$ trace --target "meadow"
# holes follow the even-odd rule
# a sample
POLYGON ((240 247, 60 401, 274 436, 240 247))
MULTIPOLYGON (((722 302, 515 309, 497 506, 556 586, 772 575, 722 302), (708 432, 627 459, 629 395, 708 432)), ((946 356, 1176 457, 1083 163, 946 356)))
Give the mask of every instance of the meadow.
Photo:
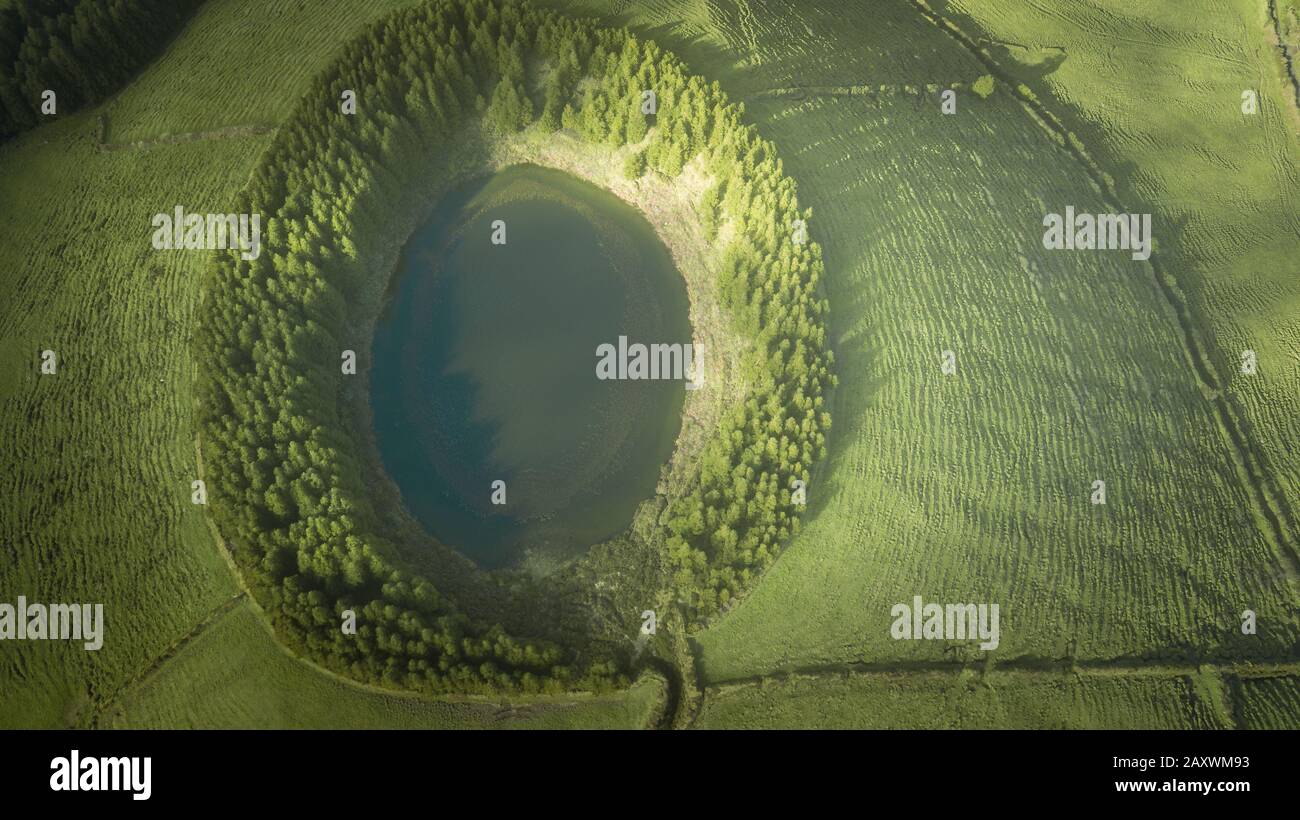
MULTIPOLYGON (((1196 336, 1216 393, 1224 395, 1231 423, 1246 437, 1256 475, 1279 523, 1278 549, 1293 562, 1300 553, 1296 508, 1300 500, 1300 315, 1300 110, 1275 45, 1265 5, 1239 0, 1214 5, 1195 17, 1157 3, 1150 8, 1105 0, 1073 4, 1068 12, 1050 12, 1040 5, 960 0, 953 5, 994 38, 991 49, 1014 75, 1060 103, 1057 107, 1104 166, 1112 169, 1116 193, 1132 208, 1159 212, 1168 226, 1158 260, 1184 293, 1191 332, 1196 336), (1242 372, 1245 352, 1255 352, 1256 373, 1242 372), (1243 93, 1256 94, 1257 112, 1245 114, 1243 93), (1063 55, 1041 62, 1049 43, 1063 55)), ((1293 4, 1283 4, 1281 19, 1296 20, 1293 4)))
POLYGON ((276 644, 262 616, 245 599, 179 651, 171 660, 127 691, 121 699, 106 705, 98 726, 126 728, 289 728, 318 727, 357 728, 643 728, 652 723, 662 697, 662 682, 652 677, 642 678, 629 690, 608 696, 575 695, 544 698, 434 700, 413 695, 370 688, 327 674, 288 653, 276 644))
MULTIPOLYGON (((1294 599, 1284 564, 1257 526, 1259 518, 1181 345, 1181 330, 1147 267, 1122 256, 1047 254, 1039 243, 1042 215, 1071 203, 1080 209, 1109 210, 1085 170, 1001 84, 987 101, 961 96, 966 113, 943 119, 934 103, 919 105, 907 97, 763 97, 746 108, 786 151, 791 171, 810 191, 815 230, 827 236, 828 283, 842 380, 832 409, 837 421, 830 466, 809 489, 816 513, 757 590, 699 639, 705 677, 716 681, 831 662, 939 657, 932 644, 899 644, 888 637, 890 605, 923 593, 929 600, 1000 601, 1005 625, 996 661, 1024 656, 1055 658, 1287 655, 1295 643, 1294 599), (1247 643, 1237 631, 1237 617, 1248 605, 1268 610, 1268 632, 1247 643), (1089 490, 1096 478, 1107 481, 1107 505, 1090 505, 1089 490), (957 375, 942 376, 939 353, 956 352, 957 375)), ((937 28, 900 3, 858 28, 828 13, 811 39, 789 29, 758 36, 782 54, 751 53, 745 87, 841 86, 863 81, 837 66, 867 60, 868 85, 925 87, 974 80, 989 70, 937 28), (920 64, 883 59, 903 40, 920 64)), ((771 6, 759 21, 790 20, 771 6)), ((739 22, 723 19, 718 30, 739 31, 739 22)))
POLYGON ((108 142, 129 143, 153 140, 179 134, 201 134, 233 127, 274 127, 289 114, 323 64, 369 22, 399 8, 415 5, 415 0, 384 0, 362 3, 351 0, 289 0, 267 4, 257 0, 237 0, 233 2, 204 2, 158 60, 139 74, 137 80, 103 107, 109 122, 108 142))
POLYGON ((245 176, 262 144, 256 138, 176 147, 146 155, 96 151, 97 122, 88 113, 38 129, 0 150, 0 226, 10 241, 0 247, 3 364, 0 368, 0 468, 5 478, 0 500, 0 569, 6 601, 25 593, 30 600, 102 602, 107 612, 106 647, 95 654, 64 644, 9 643, 0 655, 3 725, 60 725, 113 690, 237 589, 213 545, 201 510, 190 503, 190 483, 195 472, 188 392, 194 374, 185 344, 198 297, 200 261, 192 255, 155 255, 148 246, 148 215, 183 201, 216 210, 245 176), (57 373, 42 376, 38 369, 44 349, 56 353, 57 373))
MULTIPOLYGON (((8 643, 0 657, 0 727, 94 725, 109 704, 161 666, 232 662, 237 658, 270 658, 282 653, 266 630, 237 629, 221 618, 240 587, 190 493, 197 470, 191 414, 193 366, 189 350, 205 260, 200 255, 153 253, 148 244, 149 216, 183 202, 191 209, 226 211, 269 139, 245 130, 263 110, 277 110, 277 91, 286 113, 314 70, 286 71, 286 63, 229 62, 221 75, 190 71, 193 60, 221 51, 220 42, 260 43, 234 37, 226 25, 248 12, 247 3, 213 3, 118 98, 36 130, 0 147, 0 222, 7 236, 23 238, 0 247, 3 359, 0 393, 5 491, 0 496, 0 587, 10 599, 22 593, 34 600, 105 602, 106 646, 95 654, 61 643, 8 643), (139 142, 102 145, 103 113, 136 94, 150 120, 139 142), (211 629, 217 630, 216 652, 177 653, 211 629), (41 350, 58 353, 58 373, 40 376, 41 350), (228 93, 236 76, 243 92, 219 109, 203 103, 228 93), (201 121, 187 119, 186 99, 215 114, 201 121), (173 137, 203 129, 216 132, 191 141, 173 137)), ((326 673, 302 663, 282 678, 270 677, 225 693, 204 725, 241 725, 238 715, 271 716, 267 692, 282 691, 287 704, 314 693, 319 708, 290 711, 276 725, 334 725, 339 719, 330 704, 370 714, 389 696, 354 687, 345 698, 323 683, 326 673)), ((325 16, 305 3, 281 3, 269 14, 281 27, 259 27, 268 38, 302 39, 314 24, 325 26, 323 54, 339 46, 339 25, 352 32, 364 25, 366 14, 325 16)), ((149 704, 169 697, 183 705, 197 696, 205 672, 181 673, 176 690, 153 684, 149 704)), ((494 723, 486 711, 459 718, 442 708, 429 710, 425 726, 440 719, 494 723)), ((153 706, 136 705, 141 723, 150 724, 153 706)), ((164 704, 155 708, 181 722, 186 721, 164 704)), ((635 692, 608 702, 638 702, 635 692)))
POLYGON ((1232 722, 1223 709, 1222 700, 1202 694, 1220 684, 1193 676, 1164 672, 1145 674, 1075 676, 1037 672, 980 674, 972 670, 963 672, 928 672, 853 674, 833 677, 784 677, 757 685, 727 686, 711 690, 694 726, 701 729, 729 727, 757 728, 950 729, 1124 729, 1231 728, 1232 722))
POLYGON ((1294 729, 1296 725, 1296 715, 1300 707, 1300 677, 1292 674, 1242 679, 1235 688, 1240 725, 1249 729, 1294 729))
MULTIPOLYGON (((1296 674, 1246 675, 1235 663, 1292 663, 1300 641, 1296 508, 1300 501, 1300 147, 1263 5, 1242 0, 1185 4, 995 0, 849 3, 550 0, 538 3, 650 35, 745 105, 746 119, 777 146, 824 249, 836 373, 830 455, 813 475, 804 527, 752 591, 690 639, 703 702, 692 726, 1297 728, 1300 724, 1296 674), (1068 204, 1097 213, 1122 207, 1155 214, 1157 249, 1149 264, 1118 254, 1058 254, 1041 247, 1041 217, 1068 204), (1002 643, 994 653, 889 638, 890 606, 920 593, 930 600, 1000 602, 1002 643), (958 114, 940 114, 938 92, 958 88, 958 114), (1242 115, 1242 90, 1259 90, 1259 114, 1242 115), (987 100, 968 89, 994 71, 999 79, 987 100), (1240 633, 1244 609, 1258 614, 1258 635, 1240 633), (1107 481, 1107 504, 1089 503, 1094 480, 1107 481), (1257 353, 1258 373, 1239 372, 1246 349, 1257 353), (956 353, 954 376, 939 368, 945 350, 956 353), (926 16, 950 22, 977 50, 926 16)), ((403 3, 208 0, 157 60, 111 100, 0 145, 0 229, 0 271, 0 595, 112 603, 109 642, 98 654, 56 645, 8 645, 0 656, 0 726, 494 726, 641 726, 659 723, 660 683, 651 675, 622 694, 501 703, 414 698, 347 683, 285 653, 245 599, 188 492, 195 467, 188 342, 201 286, 198 256, 149 253, 146 215, 178 203, 223 211, 315 73, 366 22, 403 3), (59 350, 59 374, 37 376, 40 350, 59 350), (104 114, 111 150, 97 150, 104 114)))

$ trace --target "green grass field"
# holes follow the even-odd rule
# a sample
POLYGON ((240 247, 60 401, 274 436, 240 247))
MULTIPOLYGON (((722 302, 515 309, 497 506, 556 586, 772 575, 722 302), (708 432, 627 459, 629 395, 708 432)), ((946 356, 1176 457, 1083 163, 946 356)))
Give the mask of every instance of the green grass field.
POLYGON ((343 728, 643 728, 650 723, 662 694, 660 683, 647 677, 626 692, 604 697, 582 695, 503 702, 485 700, 437 701, 369 688, 324 674, 276 646, 261 616, 244 600, 177 652, 172 659, 130 689, 121 700, 107 706, 100 725, 142 728, 292 728, 329 726, 343 728))
MULTIPOLYGON (((189 393, 193 373, 188 350, 204 260, 200 255, 155 253, 148 247, 148 215, 179 203, 196 210, 225 211, 269 139, 237 130, 285 115, 320 62, 373 15, 369 10, 323 17, 303 3, 280 3, 261 35, 295 41, 318 20, 321 48, 316 61, 295 58, 250 69, 268 42, 230 31, 230 23, 248 14, 248 3, 212 3, 134 84, 102 107, 109 117, 111 150, 99 151, 99 109, 78 114, 0 147, 0 200, 25 206, 0 212, 7 235, 24 237, 0 249, 0 266, 16 273, 0 280, 5 307, 0 323, 5 358, 0 393, 5 440, 21 443, 0 453, 8 483, 1 499, 0 540, 7 548, 2 587, 35 600, 105 602, 107 645, 93 654, 63 643, 17 643, 0 656, 0 726, 31 727, 100 724, 110 704, 128 703, 129 725, 275 726, 300 727, 347 725, 497 726, 517 720, 496 706, 422 703, 352 686, 286 657, 265 629, 254 629, 251 609, 222 614, 237 585, 189 492, 196 470, 189 393), (193 63, 225 42, 245 42, 251 52, 227 57, 226 75, 199 74, 193 63), (39 377, 40 351, 55 349, 59 373, 39 377), (196 141, 172 141, 172 135, 232 128, 196 141), (229 106, 212 107, 209 101, 233 90, 229 106), (130 107, 133 95, 141 101, 138 125, 130 107), (198 697, 209 705, 195 713, 198 697)), ((656 689, 645 685, 594 704, 520 704, 517 721, 529 725, 643 725, 656 689)))
MULTIPOLYGON (((969 116, 942 121, 933 106, 881 105, 838 98, 752 103, 749 109, 790 155, 791 171, 808 186, 818 228, 839 241, 827 242, 833 324, 838 328, 838 359, 847 374, 836 398, 837 437, 819 511, 758 589, 727 618, 700 637, 705 673, 711 681, 837 661, 911 658, 931 645, 898 645, 888 637, 889 606, 921 593, 929 600, 1000 600, 1008 624, 996 659, 1030 656, 1099 658, 1182 653, 1187 646, 1204 655, 1289 654, 1295 641, 1294 599, 1235 469, 1232 453, 1187 364, 1178 329, 1146 266, 1114 257, 1045 254, 1037 241, 1041 214, 1068 204, 1104 210, 1084 171, 1003 89, 986 102, 969 101, 969 116), (1248 645, 1235 634, 1237 613, 1249 606, 1269 609, 1270 633, 1248 645), (1090 507, 1087 491, 1095 477, 1108 481, 1108 505, 1090 507), (958 376, 944 379, 937 364, 944 348, 958 352, 958 376)), ((924 69, 875 60, 881 82, 970 80, 986 69, 939 30, 897 5, 895 30, 876 17, 859 31, 829 19, 817 58, 826 61, 827 42, 860 55, 904 39, 923 55, 932 41, 942 57, 927 57, 924 69)), ((845 86, 851 78, 806 66, 796 73, 808 83, 845 86)), ((767 39, 788 46, 791 36, 774 32, 767 39)))
POLYGON ((1237 686, 1237 710, 1242 728, 1255 729, 1294 729, 1296 725, 1296 715, 1300 705, 1300 678, 1293 674, 1284 676, 1242 679, 1237 686))
POLYGON ((239 2, 209 2, 202 5, 180 37, 135 82, 103 107, 109 122, 108 141, 119 143, 156 139, 175 134, 211 132, 234 126, 275 126, 291 112, 311 78, 346 41, 369 22, 393 10, 414 4, 415 0, 382 0, 365 4, 351 0, 302 0, 271 3, 243 0, 239 2))
MULTIPOLYGON (((1289 664, 1300 655, 1300 127, 1262 3, 979 0, 799 3, 794 0, 546 0, 538 5, 594 16, 654 38, 745 105, 747 119, 776 144, 824 251, 837 375, 830 456, 813 476, 804 527, 750 594, 691 639, 704 694, 693 727, 1300 728, 1296 675, 1239 676, 1233 663, 1289 664), (1149 264, 1118 254, 1066 254, 1042 249, 1042 216, 1070 205, 1098 214, 1116 207, 1153 214, 1158 247, 1149 264), (999 602, 1002 642, 994 652, 890 639, 890 606, 912 600, 999 602), (939 89, 957 87, 958 114, 940 114, 939 89), (983 100, 969 86, 996 71, 997 91, 983 100), (1259 113, 1243 116, 1241 92, 1259 91, 1259 113), (1241 634, 1241 612, 1257 613, 1258 635, 1241 634), (1258 373, 1240 373, 1242 351, 1256 351, 1258 373), (1095 479, 1108 485, 1104 507, 1088 500, 1095 479), (956 375, 940 372, 942 351, 956 352, 956 375), (1060 128, 1025 103, 1021 82, 1060 128)), ((650 678, 619 694, 499 702, 425 699, 356 686, 285 654, 247 600, 189 494, 195 466, 189 347, 201 290, 201 256, 151 251, 147 217, 172 207, 225 211, 311 78, 364 24, 407 2, 208 0, 157 60, 102 106, 54 121, 0 147, 0 320, 0 599, 104 601, 109 640, 97 654, 55 642, 14 644, 0 653, 0 726, 177 726, 637 727, 656 722, 664 693, 650 678), (37 375, 43 349, 58 352, 58 374, 37 375), (112 150, 98 150, 102 114, 112 150)))
POLYGON ((1293 557, 1300 545, 1296 513, 1300 500, 1300 462, 1295 445, 1300 438, 1300 277, 1296 277, 1300 211, 1300 118, 1271 38, 1264 4, 1240 0, 1216 4, 1193 17, 1171 7, 1100 0, 1071 4, 1068 12, 1051 12, 1046 5, 960 0, 954 4, 996 39, 1014 40, 1031 47, 1062 46, 1066 57, 1050 70, 1021 63, 1021 48, 1002 46, 1008 69, 1040 92, 1060 100, 1058 107, 1112 173, 1123 201, 1158 212, 1171 228, 1159 258, 1185 292, 1192 321, 1240 428, 1249 434, 1261 475, 1283 525, 1286 546, 1293 557), (1254 350, 1259 370, 1253 377, 1241 373, 1242 353, 1254 350), (1258 93, 1258 113, 1243 115, 1242 93, 1258 93))
POLYGON ((7 600, 24 593, 32 600, 103 602, 108 613, 111 645, 94 654, 60 643, 13 643, 0 656, 7 706, 0 724, 59 725, 142 667, 237 588, 213 545, 201 510, 190 504, 194 449, 187 392, 193 369, 185 346, 198 296, 200 260, 191 255, 157 256, 149 249, 143 213, 180 200, 214 208, 226 201, 247 173, 262 141, 240 139, 147 152, 97 152, 95 118, 87 113, 28 134, 0 154, 0 202, 24 204, 3 209, 4 234, 18 240, 0 245, 3 361, 0 389, 0 423, 6 445, 0 452, 6 491, 0 495, 0 540, 6 551, 2 573, 7 600), (38 376, 41 350, 57 353, 58 373, 38 376))
POLYGON ((982 678, 977 673, 922 673, 887 674, 779 679, 764 684, 726 687, 710 694, 696 724, 697 728, 735 727, 896 729, 901 728, 956 729, 1030 728, 1075 729, 1121 728, 1148 729, 1193 728, 1231 728, 1220 701, 1204 696, 1205 681, 1172 673, 1113 676, 1071 676, 1043 673, 997 673, 982 678))

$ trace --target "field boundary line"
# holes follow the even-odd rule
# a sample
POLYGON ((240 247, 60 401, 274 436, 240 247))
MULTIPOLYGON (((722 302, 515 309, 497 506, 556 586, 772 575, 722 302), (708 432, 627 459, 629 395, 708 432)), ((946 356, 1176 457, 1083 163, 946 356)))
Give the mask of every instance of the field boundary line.
POLYGON ((147 682, 172 658, 178 654, 210 627, 214 625, 235 609, 238 604, 247 597, 245 592, 241 590, 218 605, 193 626, 189 631, 173 642, 137 673, 126 680, 109 695, 101 699, 97 699, 92 706, 89 722, 91 728, 102 728, 99 724, 107 711, 133 690, 147 682))
POLYGON ((1006 674, 1017 677, 1173 677, 1190 675, 1208 670, 1223 676, 1245 679, 1300 675, 1300 658, 1207 662, 1171 661, 1116 658, 1091 661, 1076 660, 1046 661, 1035 659, 1015 659, 997 664, 967 663, 952 661, 859 662, 815 665, 757 675, 711 681, 702 688, 706 695, 717 695, 739 689, 803 680, 867 677, 895 678, 918 676, 952 677, 967 672, 983 677, 1006 674))
POLYGON ((757 90, 747 95, 747 98, 758 99, 776 98, 798 100, 813 98, 857 97, 869 99, 875 97, 892 97, 900 95, 923 97, 922 92, 930 87, 945 89, 959 89, 971 87, 975 80, 958 80, 953 82, 943 83, 932 82, 916 85, 902 83, 839 85, 816 85, 776 87, 757 90))
MULTIPOLYGON (((1180 53, 1184 55, 1213 60, 1249 69, 1250 65, 1247 60, 1229 57, 1179 45, 1173 42, 1164 43, 1153 40, 1146 40, 1133 37, 1126 37, 1111 33, 1103 35, 1109 40, 1134 45, 1167 50, 1180 53)), ((1097 30, 1084 20, 1078 20, 1056 9, 1044 7, 1040 2, 1029 0, 1028 5, 1044 15, 1063 21, 1081 32, 1093 33, 1097 30)))

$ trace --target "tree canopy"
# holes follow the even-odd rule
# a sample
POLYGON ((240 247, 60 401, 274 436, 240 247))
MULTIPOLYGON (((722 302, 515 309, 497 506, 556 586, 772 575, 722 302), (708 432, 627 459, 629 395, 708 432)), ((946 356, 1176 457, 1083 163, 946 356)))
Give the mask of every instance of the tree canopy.
POLYGON ((355 447, 344 431, 338 359, 349 309, 367 272, 357 251, 382 237, 405 186, 466 127, 480 124, 488 134, 560 127, 607 146, 641 145, 624 173, 674 176, 698 160, 714 182, 699 205, 710 236, 724 223, 734 227, 720 259, 719 292, 738 329, 753 340, 751 390, 711 435, 690 486, 674 496, 663 535, 677 593, 697 622, 718 610, 770 565, 799 522, 792 488, 825 453, 830 420, 824 397, 834 382, 826 336, 820 247, 798 235, 810 212, 799 210, 794 182, 784 175, 773 146, 742 121, 743 110, 650 41, 506 0, 433 1, 378 20, 322 73, 278 133, 254 174, 239 207, 264 216, 263 253, 248 261, 234 251, 213 254, 195 351, 201 366, 198 409, 212 514, 258 598, 290 645, 329 667, 362 680, 435 692, 599 688, 624 682, 613 661, 581 656, 570 647, 508 633, 500 625, 475 622, 431 579, 411 569, 379 531, 355 447), (354 90, 360 103, 355 117, 339 111, 343 90, 354 90), (345 634, 339 625, 345 609, 357 613, 356 635, 345 634), (643 114, 642 91, 655 90, 657 111, 643 114))
POLYGON ((69 112, 104 99, 157 54, 184 20, 197 8, 201 0, 16 0, 0 6, 0 139, 7 139, 40 123, 42 95, 46 89, 56 92, 59 113, 69 112))

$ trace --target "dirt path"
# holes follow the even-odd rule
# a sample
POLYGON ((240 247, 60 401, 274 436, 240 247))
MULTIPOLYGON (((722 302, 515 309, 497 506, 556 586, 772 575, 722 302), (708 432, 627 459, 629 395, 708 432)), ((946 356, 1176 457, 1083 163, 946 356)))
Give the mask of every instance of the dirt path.
POLYGON ((214 140, 239 138, 265 135, 274 133, 277 129, 271 126, 257 125, 236 125, 208 131, 170 134, 151 139, 125 142, 106 142, 108 130, 108 119, 106 114, 99 114, 99 135, 96 147, 99 152, 112 152, 124 150, 138 150, 167 145, 214 140))
POLYGON ((136 674, 122 683, 114 692, 92 704, 89 714, 88 721, 90 728, 102 728, 101 721, 113 706, 119 703, 128 692, 144 683, 154 675, 169 661, 210 627, 218 622, 246 598, 246 594, 242 591, 237 593, 212 610, 189 631, 171 644, 152 661, 136 674))

